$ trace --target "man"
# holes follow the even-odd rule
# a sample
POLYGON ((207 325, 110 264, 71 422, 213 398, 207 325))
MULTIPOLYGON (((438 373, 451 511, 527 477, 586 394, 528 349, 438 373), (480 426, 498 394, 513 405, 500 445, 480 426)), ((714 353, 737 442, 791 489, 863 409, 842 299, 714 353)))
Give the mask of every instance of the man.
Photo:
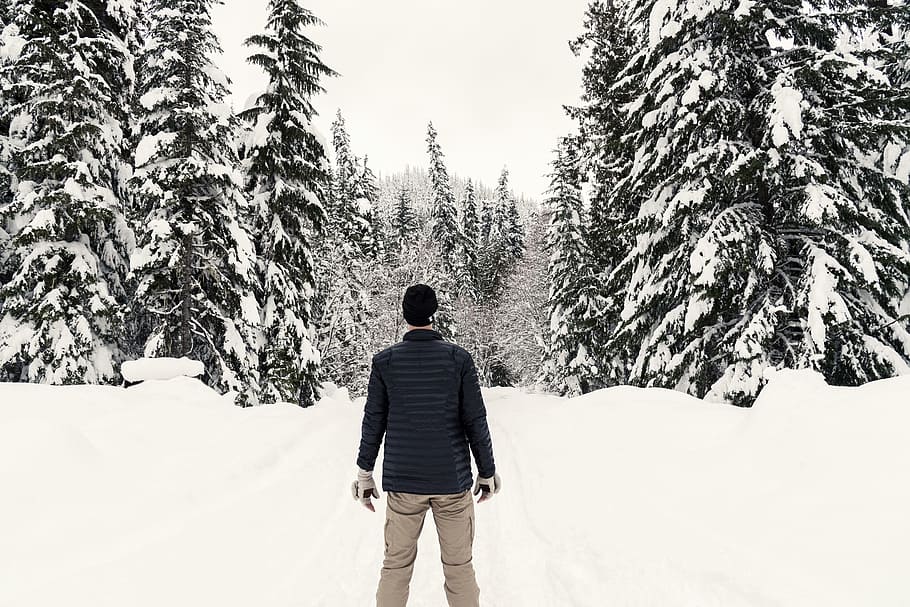
POLYGON ((430 324, 439 304, 431 287, 420 284, 407 288, 402 305, 408 329, 401 341, 374 356, 362 426, 362 438, 357 462, 359 473, 351 492, 369 511, 375 511, 370 498, 379 497, 371 474, 384 436, 386 441, 382 480, 388 499, 385 533, 385 557, 377 593, 377 607, 405 607, 420 535, 427 510, 432 510, 439 537, 445 580, 444 588, 450 607, 479 607, 479 592, 472 563, 472 549, 474 530, 474 506, 471 490, 473 481, 469 449, 473 453, 479 475, 474 492, 482 503, 500 490, 500 480, 496 473, 486 413, 473 360, 464 349, 443 340, 430 324))

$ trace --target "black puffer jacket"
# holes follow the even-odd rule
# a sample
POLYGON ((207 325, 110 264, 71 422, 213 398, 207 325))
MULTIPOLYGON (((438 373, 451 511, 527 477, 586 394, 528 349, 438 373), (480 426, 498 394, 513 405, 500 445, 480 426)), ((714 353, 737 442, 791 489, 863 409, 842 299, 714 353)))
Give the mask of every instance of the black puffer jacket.
POLYGON ((461 347, 445 341, 437 331, 417 329, 405 333, 403 341, 374 355, 362 427, 362 437, 357 465, 372 472, 384 434, 386 440, 382 480, 383 490, 419 494, 455 494, 470 489, 473 483, 469 450, 473 453, 480 477, 492 477, 495 471, 491 439, 475 366, 470 354, 461 347))

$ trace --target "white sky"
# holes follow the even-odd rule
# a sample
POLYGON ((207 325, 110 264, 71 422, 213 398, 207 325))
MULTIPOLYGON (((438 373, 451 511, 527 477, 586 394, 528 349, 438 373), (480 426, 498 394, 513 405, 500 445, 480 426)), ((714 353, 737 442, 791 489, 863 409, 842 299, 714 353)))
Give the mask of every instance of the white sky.
MULTIPOLYGON (((426 125, 431 119, 436 127, 449 171, 493 185, 504 165, 510 169, 514 191, 540 198, 548 185, 549 164, 557 138, 573 129, 561 106, 575 103, 580 95, 581 65, 568 49, 568 41, 581 32, 585 0, 303 0, 303 4, 327 23, 308 32, 323 48, 322 59, 342 76, 325 81, 327 93, 317 98, 318 126, 326 135, 337 108, 342 108, 356 155, 368 155, 374 171, 385 174, 403 169, 407 165, 426 166, 426 125)), ((251 51, 242 46, 243 39, 265 26, 267 0, 229 0, 214 11, 215 28, 225 50, 221 65, 234 83, 235 105, 240 106, 264 84, 264 76, 244 59, 251 51)))

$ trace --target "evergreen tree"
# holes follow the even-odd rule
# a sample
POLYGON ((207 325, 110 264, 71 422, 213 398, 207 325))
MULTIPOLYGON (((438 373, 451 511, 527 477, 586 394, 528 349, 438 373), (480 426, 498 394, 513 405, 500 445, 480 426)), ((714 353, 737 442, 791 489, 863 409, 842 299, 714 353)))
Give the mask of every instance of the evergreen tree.
POLYGON ((381 259, 384 255, 381 233, 380 221, 377 216, 377 205, 379 201, 379 191, 378 180, 368 163, 368 158, 365 154, 360 165, 360 171, 358 191, 360 195, 358 203, 358 211, 370 227, 371 243, 368 251, 370 259, 375 260, 381 259))
MULTIPOLYGON (((10 114, 6 109, 17 105, 19 101, 12 98, 12 83, 8 78, 13 74, 2 68, 18 58, 24 46, 25 39, 20 36, 18 26, 14 25, 6 2, 0 8, 0 208, 5 208, 12 200, 14 188, 14 180, 10 165, 15 140, 10 128, 12 122, 10 114)), ((9 237, 2 222, 0 222, 0 289, 9 278, 5 271, 6 264, 5 257, 9 243, 9 237)))
POLYGON ((240 404, 255 404, 258 392, 258 342, 259 308, 255 296, 255 250, 239 217, 246 206, 233 142, 238 126, 226 101, 228 80, 213 66, 210 56, 221 51, 211 28, 210 10, 214 0, 149 0, 150 32, 138 62, 139 96, 137 127, 141 138, 136 150, 134 185, 141 217, 139 246, 131 262, 136 281, 135 308, 148 311, 152 319, 150 335, 143 335, 146 355, 190 356, 205 363, 207 381, 216 388, 238 392, 240 404))
POLYGON ((612 1, 595 0, 588 5, 585 20, 585 32, 570 45, 576 56, 586 55, 587 60, 583 70, 583 92, 581 106, 569 108, 569 114, 577 121, 580 135, 582 181, 590 180, 590 228, 588 236, 591 253, 603 269, 612 270, 627 253, 631 247, 625 245, 629 238, 622 237, 622 230, 638 211, 635 205, 614 197, 613 190, 619 180, 626 174, 630 163, 629 146, 623 144, 622 138, 629 126, 623 106, 633 101, 639 92, 634 70, 625 78, 621 77, 636 48, 636 39, 623 21, 619 9, 612 1))
POLYGON ((478 236, 478 241, 485 245, 489 243, 494 217, 494 207, 493 202, 490 198, 485 196, 480 200, 478 215, 479 219, 478 236))
POLYGON ((634 245, 610 273, 628 277, 619 326, 603 358, 622 361, 631 352, 630 382, 662 386, 747 404, 756 396, 770 367, 809 367, 823 372, 831 383, 852 384, 891 374, 907 364, 906 330, 894 321, 901 277, 906 275, 906 216, 900 207, 906 185, 881 174, 881 151, 888 137, 906 129, 905 92, 887 83, 873 62, 861 62, 838 42, 846 32, 866 29, 906 9, 857 7, 842 12, 785 1, 743 2, 735 9, 719 4, 706 7, 635 0, 623 7, 623 15, 640 47, 620 75, 623 83, 644 83, 640 94, 623 107, 621 142, 630 146, 630 161, 610 193, 634 245))
POLYGON ((562 394, 580 394, 592 388, 599 373, 597 362, 591 353, 592 329, 589 312, 592 306, 589 300, 597 297, 584 226, 584 212, 581 194, 581 178, 579 172, 579 160, 571 143, 564 141, 557 151, 557 157, 554 161, 550 193, 547 202, 550 218, 546 238, 546 248, 549 255, 548 275, 549 279, 549 327, 545 357, 547 361, 547 383, 562 394))
POLYGON ((332 207, 329 214, 330 226, 334 232, 345 235, 345 256, 363 259, 377 259, 381 252, 374 225, 373 204, 367 197, 367 193, 375 191, 375 180, 370 184, 372 172, 365 167, 361 169, 352 151, 350 137, 346 129, 344 118, 339 110, 332 126, 335 161, 332 186, 332 207))
POLYGON ((586 240, 600 295, 587 301, 598 306, 585 312, 600 335, 591 341, 589 355, 600 362, 602 386, 626 382, 632 362, 623 350, 615 349, 609 356, 602 348, 620 322, 628 285, 631 279, 631 265, 622 263, 634 246, 634 221, 640 209, 635 198, 620 195, 624 190, 615 191, 617 184, 631 173, 634 148, 622 139, 631 128, 625 108, 640 95, 640 75, 630 62, 638 44, 637 38, 624 21, 619 7, 612 1, 596 0, 590 3, 586 13, 584 33, 570 45, 574 53, 587 58, 583 71, 584 90, 580 106, 569 108, 569 114, 577 121, 581 180, 588 183, 588 222, 586 240))
POLYGON ((520 215, 518 211, 516 199, 509 189, 508 184, 508 172, 504 169, 497 192, 497 197, 500 201, 501 207, 505 210, 503 236, 506 242, 506 248, 510 256, 514 259, 518 259, 522 257, 524 249, 524 233, 520 215))
POLYGON ((507 265, 513 260, 521 257, 523 249, 523 232, 515 198, 512 193, 509 186, 509 171, 504 168, 500 175, 490 213, 488 237, 490 241, 501 241, 507 257, 503 264, 507 265))
POLYGON ((465 242, 473 248, 475 248, 480 239, 480 223, 479 212, 475 189, 472 180, 468 179, 465 189, 464 198, 462 205, 462 220, 461 224, 465 242))
POLYGON ((365 182, 372 180, 367 166, 361 167, 353 152, 343 117, 339 111, 332 126, 335 155, 332 186, 332 203, 329 208, 329 232, 320 247, 321 266, 319 286, 319 344, 327 377, 339 385, 357 386, 368 373, 370 353, 366 349, 366 342, 363 338, 368 317, 370 297, 364 280, 371 266, 382 262, 380 241, 377 231, 372 202, 366 198, 365 182))
POLYGON ((323 203, 327 196, 328 165, 322 144, 311 123, 316 114, 311 99, 323 90, 319 79, 335 74, 319 59, 320 47, 305 35, 304 29, 321 22, 295 0, 271 0, 267 28, 264 33, 249 38, 245 44, 260 49, 248 59, 263 69, 270 79, 266 90, 241 117, 253 125, 252 136, 245 147, 246 188, 252 199, 255 216, 253 233, 256 246, 259 293, 258 298, 263 318, 264 343, 258 360, 263 402, 286 401, 309 407, 318 397, 320 355, 315 345, 315 331, 312 301, 316 287, 315 265, 312 244, 325 227, 326 213, 323 203))
POLYGON ((842 43, 844 32, 883 32, 895 25, 910 27, 910 7, 905 3, 838 3, 843 10, 831 10, 821 2, 808 11, 783 2, 771 2, 769 8, 788 23, 780 34, 793 39, 793 45, 772 44, 768 86, 756 95, 755 104, 763 116, 761 189, 768 193, 765 205, 778 253, 778 270, 773 284, 786 311, 778 315, 776 354, 789 366, 818 370, 834 385, 856 385, 910 370, 910 337, 906 323, 896 322, 910 273, 910 220, 908 216, 909 186, 892 171, 882 151, 897 140, 906 143, 910 127, 910 89, 892 82, 878 66, 893 64, 901 56, 893 54, 896 49, 876 44, 858 57, 842 43))
POLYGON ((432 234, 439 252, 444 270, 451 276, 457 275, 459 234, 456 209, 452 190, 449 175, 444 163, 444 158, 438 140, 438 135, 431 122, 428 126, 428 134, 427 141, 430 160, 430 175, 433 197, 431 214, 432 224, 432 234))
POLYGON ((477 255, 477 266, 476 273, 479 297, 486 301, 495 301, 498 297, 505 278, 523 252, 523 231, 515 199, 508 186, 508 171, 503 168, 493 199, 484 201, 482 205, 480 231, 481 245, 477 255))
POLYGON ((631 353, 630 382, 640 385, 653 385, 684 390, 699 396, 707 395, 728 366, 755 355, 749 366, 760 371, 769 364, 765 345, 735 345, 738 340, 763 325, 760 298, 774 274, 774 245, 763 225, 762 202, 749 177, 756 153, 752 100, 763 76, 761 49, 767 47, 763 31, 748 19, 735 17, 723 6, 702 12, 687 4, 650 15, 655 3, 638 1, 625 6, 625 16, 638 32, 645 48, 633 56, 625 76, 649 84, 629 106, 623 138, 631 144, 633 162, 611 194, 618 201, 633 201, 637 208, 629 228, 634 244, 620 266, 628 278, 618 331, 605 356, 622 360, 631 353))
POLYGON ((462 292, 467 292, 473 300, 477 298, 477 258, 479 242, 479 234, 480 228, 476 196, 473 182, 469 179, 466 185, 461 210, 461 220, 459 256, 462 274, 459 278, 462 292))
POLYGON ((123 353, 121 309, 126 297, 124 283, 133 236, 124 218, 118 180, 124 163, 123 135, 130 92, 132 59, 125 41, 135 18, 128 6, 81 1, 57 3, 16 0, 5 5, 0 82, 3 88, 0 122, 6 128, 1 146, 12 196, 0 197, 0 221, 6 242, 2 256, 4 281, 0 290, 0 365, 7 379, 51 383, 95 383, 113 380, 123 353))
POLYGON ((503 273, 508 255, 505 246, 505 240, 499 237, 500 231, 496 226, 497 216, 497 206, 494 200, 489 198, 484 198, 481 204, 480 214, 479 243, 476 256, 475 274, 476 291, 477 297, 481 302, 490 303, 498 299, 502 285, 503 273))
MULTIPOLYGON (((8 80, 9 74, 2 68, 19 57, 25 40, 20 37, 18 27, 13 25, 11 17, 8 13, 9 8, 5 2, 0 8, 0 210, 8 208, 13 199, 13 193, 17 188, 10 164, 14 148, 15 138, 10 128, 11 119, 6 109, 18 103, 10 97, 12 83, 8 80)), ((12 265, 8 262, 11 251, 10 235, 7 231, 6 221, 0 217, 0 310, 3 309, 4 287, 11 279, 12 265)), ((17 381, 21 373, 17 369, 0 365, 0 381, 17 381)))
POLYGON ((416 242, 418 229, 417 218, 411 207, 411 197, 408 189, 401 186, 396 201, 395 213, 392 219, 392 233, 396 253, 400 256, 412 249, 412 245, 416 242))
POLYGON ((371 204, 374 208, 379 199, 379 189, 377 177, 368 163, 368 156, 365 155, 362 162, 362 169, 360 177, 361 187, 363 195, 371 204))

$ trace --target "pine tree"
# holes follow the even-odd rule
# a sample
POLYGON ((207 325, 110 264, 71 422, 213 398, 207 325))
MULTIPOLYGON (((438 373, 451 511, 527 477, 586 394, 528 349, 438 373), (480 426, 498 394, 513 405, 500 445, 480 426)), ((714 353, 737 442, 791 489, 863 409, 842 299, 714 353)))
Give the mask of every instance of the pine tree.
POLYGON ((509 188, 508 181, 508 171, 504 169, 497 190, 497 199, 499 204, 504 211, 502 234, 506 242, 506 248, 510 256, 515 260, 522 257, 524 250, 524 232, 516 200, 509 188))
POLYGON ((620 360, 632 352, 629 381, 641 385, 658 385, 748 405, 763 385, 768 367, 806 367, 819 370, 834 384, 853 384, 894 373, 907 365, 906 331, 894 321, 901 277, 907 275, 907 256, 898 252, 906 241, 907 223, 899 199, 907 197, 899 180, 881 176, 881 151, 889 135, 906 129, 905 93, 886 83, 874 62, 860 62, 838 42, 846 32, 872 27, 876 19, 895 18, 900 9, 857 8, 841 12, 789 2, 743 2, 734 10, 720 4, 707 7, 638 0, 623 7, 623 16, 642 45, 622 71, 621 83, 643 83, 642 93, 623 107, 621 142, 630 146, 630 162, 609 193, 614 205, 629 219, 622 231, 634 237, 634 245, 610 274, 628 277, 619 326, 603 358, 620 360))
POLYGON ((515 199, 509 187, 507 169, 502 170, 493 200, 484 200, 481 208, 480 227, 480 246, 477 256, 477 292, 483 301, 494 301, 498 298, 505 278, 523 252, 523 230, 515 199))
POLYGON ((592 325, 589 311, 592 307, 589 300, 597 297, 589 249, 586 241, 584 214, 577 151, 571 143, 563 141, 557 151, 557 157, 554 161, 551 188, 547 202, 550 218, 546 238, 546 248, 549 255, 548 275, 549 279, 549 327, 545 357, 547 361, 547 383, 562 394, 578 394, 589 391, 593 387, 599 374, 597 362, 592 355, 592 325))
POLYGON ((344 118, 339 110, 332 127, 335 156, 335 166, 332 185, 332 204, 329 215, 332 230, 345 235, 346 248, 345 255, 363 259, 377 259, 381 252, 375 229, 372 203, 367 197, 367 191, 374 191, 375 183, 364 186, 370 179, 365 170, 360 168, 357 160, 352 151, 350 137, 346 129, 344 118))
POLYGON ((392 219, 392 236, 394 240, 395 251, 400 256, 411 250, 413 245, 416 241, 418 228, 417 219, 411 207, 411 198, 409 190, 401 186, 396 201, 395 213, 392 219))
POLYGON ((480 228, 476 196, 473 182, 469 179, 466 185, 461 210, 461 222, 459 248, 460 267, 462 268, 462 275, 458 278, 461 285, 460 291, 468 293, 471 299, 477 299, 477 258, 480 239, 480 228))
POLYGON ((376 176, 368 162, 368 156, 365 155, 361 164, 361 172, 360 176, 361 190, 364 196, 374 207, 379 200, 379 188, 376 176))
MULTIPOLYGON (((0 8, 0 210, 8 208, 13 198, 13 193, 18 186, 14 186, 15 181, 10 164, 15 146, 15 134, 10 131, 11 121, 7 108, 17 105, 17 101, 11 98, 11 83, 8 79, 10 75, 4 67, 17 59, 23 47, 24 39, 19 36, 18 26, 13 25, 11 17, 8 13, 9 8, 5 2, 0 8)), ((3 309, 4 287, 11 279, 12 266, 9 262, 11 251, 10 235, 7 231, 6 221, 0 217, 0 310, 3 309)), ((6 369, 0 364, 0 381, 16 381, 20 374, 18 369, 6 369)))
POLYGON ((493 228, 494 206, 493 201, 488 197, 483 197, 479 203, 478 218, 479 216, 478 241, 485 245, 490 242, 490 236, 493 228))
POLYGON ((378 179, 368 163, 368 157, 365 155, 359 164, 360 168, 358 191, 360 197, 358 201, 358 210, 361 216, 370 227, 370 247, 368 251, 368 257, 372 260, 378 260, 384 257, 383 242, 381 232, 380 221, 377 216, 377 206, 379 202, 379 190, 378 179))
POLYGON ((632 172, 634 148, 622 139, 631 128, 625 108, 641 94, 639 75, 631 61, 639 42, 622 17, 621 11, 612 0, 595 0, 589 4, 585 18, 585 32, 570 45, 574 53, 587 58, 583 71, 584 91, 580 106, 569 108, 569 115, 577 121, 581 180, 588 183, 588 222, 586 240, 600 296, 589 301, 598 307, 585 312, 603 337, 591 341, 589 355, 600 362, 602 386, 625 382, 632 364, 626 353, 617 348, 610 355, 602 350, 607 338, 620 323, 628 284, 631 279, 631 265, 622 263, 632 251, 634 243, 634 220, 640 210, 636 199, 620 195, 615 189, 618 183, 632 172))
POLYGON ((260 49, 248 59, 263 69, 269 77, 267 89, 241 117, 253 126, 253 136, 245 147, 246 190, 252 198, 255 215, 253 233, 256 246, 259 293, 258 298, 263 318, 264 343, 260 353, 259 368, 263 402, 293 402, 305 407, 314 404, 318 396, 320 358, 315 343, 315 330, 312 300, 316 289, 316 272, 312 244, 325 227, 326 213, 323 202, 327 198, 328 165, 322 144, 312 125, 315 114, 311 99, 323 90, 319 79, 335 75, 319 58, 320 47, 305 35, 304 29, 321 22, 295 0, 271 0, 267 28, 264 33, 248 38, 246 45, 260 49))
POLYGON ((765 229, 761 194, 749 178, 755 164, 755 117, 751 103, 763 77, 762 48, 767 48, 763 30, 750 20, 736 17, 722 6, 699 12, 689 4, 649 16, 654 2, 631 2, 625 9, 626 17, 637 29, 645 47, 631 59, 625 77, 649 84, 629 106, 623 138, 631 144, 632 163, 611 194, 617 201, 632 201, 637 209, 629 227, 635 243, 617 270, 629 277, 618 330, 606 356, 621 360, 631 353, 630 382, 679 389, 700 396, 707 394, 728 368, 744 362, 760 376, 770 350, 754 341, 766 325, 761 303, 777 264, 773 242, 765 229))
MULTIPOLYGON (((12 200, 14 188, 12 184, 14 180, 10 165, 15 140, 10 128, 12 121, 7 108, 17 105, 18 101, 12 98, 12 83, 9 79, 11 73, 3 68, 17 59, 21 53, 25 40, 19 34, 19 27, 12 23, 12 17, 8 12, 9 8, 5 2, 0 8, 0 208, 5 208, 12 200)), ((9 244, 9 237, 2 222, 0 222, 0 289, 9 278, 4 269, 6 265, 5 257, 9 244)))
POLYGON ((474 271, 477 297, 481 302, 488 303, 496 301, 500 294, 502 284, 503 272, 508 256, 505 246, 505 240, 499 237, 500 231, 496 224, 498 215, 496 211, 498 207, 493 199, 485 198, 481 201, 480 212, 479 240, 474 271))
POLYGON ((623 143, 622 137, 629 127, 623 107, 634 100, 639 93, 634 70, 627 79, 622 75, 635 50, 636 41, 621 17, 620 10, 612 1, 595 0, 589 4, 585 18, 585 32, 570 45, 576 56, 586 55, 587 60, 583 70, 584 91, 581 106, 569 108, 569 113, 578 123, 581 145, 582 181, 591 181, 590 208, 591 223, 588 237, 592 254, 603 269, 615 268, 631 247, 623 245, 629 240, 621 236, 622 228, 634 217, 638 210, 635 206, 613 196, 613 188, 627 172, 631 159, 628 146, 623 143))
POLYGON ((456 209, 448 172, 444 163, 444 157, 438 142, 438 135, 431 122, 428 126, 428 135, 427 140, 430 163, 430 178, 432 186, 433 199, 431 212, 432 226, 432 234, 437 246, 444 270, 451 276, 457 275, 459 234, 456 209))
POLYGON ((910 194, 906 176, 900 180, 883 151, 896 142, 906 145, 910 124, 910 89, 894 84, 879 67, 899 60, 894 48, 880 45, 853 53, 840 42, 846 30, 858 34, 910 26, 910 7, 906 3, 870 4, 837 3, 842 10, 829 10, 826 4, 807 11, 783 2, 772 2, 770 8, 789 22, 784 34, 793 39, 793 45, 772 45, 770 85, 755 97, 763 116, 761 187, 769 193, 766 205, 780 260, 776 286, 788 310, 778 316, 779 355, 787 365, 818 370, 834 385, 856 385, 910 370, 910 334, 905 323, 897 322, 910 271, 908 202, 910 194))
POLYGON ((480 238, 480 229, 479 212, 475 189, 472 180, 468 179, 465 189, 464 198, 462 205, 462 231, 466 242, 475 248, 480 238))
POLYGON ((213 66, 210 56, 221 51, 211 28, 210 10, 214 0, 149 0, 150 33, 138 62, 139 88, 138 131, 141 138, 136 150, 134 184, 138 207, 142 217, 139 246, 131 261, 136 283, 135 308, 148 311, 152 324, 150 335, 143 335, 146 355, 190 356, 205 363, 207 380, 214 387, 238 392, 240 404, 255 404, 258 393, 258 342, 259 308, 255 296, 255 251, 240 218, 247 204, 243 195, 234 140, 238 125, 226 101, 228 80, 213 66))
POLYGON ((0 295, 0 364, 8 379, 50 383, 96 383, 115 379, 116 366, 123 356, 122 307, 126 297, 124 283, 133 235, 125 221, 118 182, 124 162, 123 135, 131 83, 131 58, 125 41, 135 19, 129 7, 78 1, 58 3, 14 0, 5 12, 0 79, 3 89, 0 119, 9 134, 0 145, 6 161, 13 196, 0 199, 0 223, 9 237, 2 256, 5 278, 0 295))
POLYGON ((382 262, 382 251, 372 204, 366 197, 365 182, 371 180, 367 165, 361 166, 353 152, 343 117, 339 111, 332 126, 335 155, 335 164, 332 176, 332 203, 329 207, 329 232, 320 244, 321 264, 319 286, 319 347, 323 357, 326 376, 339 385, 358 386, 368 374, 369 356, 363 335, 368 318, 369 294, 364 281, 370 267, 382 262))
POLYGON ((507 256, 506 265, 513 260, 521 257, 523 249, 523 232, 515 198, 512 193, 509 186, 509 171, 504 168, 501 173, 495 192, 495 196, 490 213, 489 228, 489 240, 494 241, 498 240, 502 242, 504 250, 507 256))

